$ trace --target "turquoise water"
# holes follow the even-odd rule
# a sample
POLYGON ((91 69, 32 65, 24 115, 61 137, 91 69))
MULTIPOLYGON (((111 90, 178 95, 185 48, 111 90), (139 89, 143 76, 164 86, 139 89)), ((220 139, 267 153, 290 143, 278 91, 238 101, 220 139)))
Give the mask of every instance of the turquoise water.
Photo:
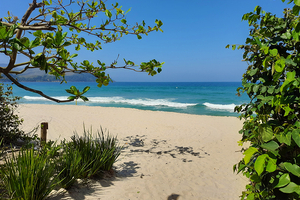
MULTIPOLYGON (((236 96, 236 89, 241 86, 241 83, 233 82, 190 82, 186 83, 182 82, 171 83, 165 82, 160 83, 154 82, 150 83, 140 82, 141 83, 133 82, 115 82, 106 87, 98 88, 95 83, 81 82, 62 84, 55 82, 37 82, 31 83, 27 82, 22 84, 35 89, 42 90, 46 95, 61 99, 66 99, 69 95, 64 91, 73 85, 81 90, 86 86, 90 86, 91 88, 86 94, 90 101, 88 102, 79 101, 78 105, 110 107, 122 107, 146 110, 163 111, 201 115, 224 116, 239 116, 233 110, 235 106, 247 102, 248 98, 245 94, 240 97, 236 96)), ((57 104, 41 97, 37 94, 25 91, 14 85, 14 95, 22 97, 19 103, 40 104, 57 104)), ((74 102, 64 104, 75 104, 74 102)))

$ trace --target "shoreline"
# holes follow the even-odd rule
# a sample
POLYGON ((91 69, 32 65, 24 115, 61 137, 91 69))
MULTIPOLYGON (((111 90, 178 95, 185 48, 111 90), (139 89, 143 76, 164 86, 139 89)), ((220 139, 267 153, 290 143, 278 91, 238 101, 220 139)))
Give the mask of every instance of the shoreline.
POLYGON ((242 128, 242 121, 235 117, 196 115, 161 111, 148 111, 129 108, 101 107, 66 105, 32 104, 20 104, 16 112, 24 121, 22 126, 24 131, 28 131, 42 122, 49 122, 47 140, 59 140, 64 138, 69 139, 75 130, 80 135, 83 130, 83 122, 87 130, 91 127, 95 131, 101 127, 108 130, 110 134, 118 138, 120 145, 125 147, 114 167, 116 173, 114 177, 94 182, 88 187, 82 186, 74 188, 69 192, 57 193, 50 199, 58 199, 62 198, 73 199, 81 195, 82 199, 92 199, 96 198, 107 199, 159 199, 167 199, 174 194, 178 195, 179 199, 238 199, 248 182, 241 174, 237 175, 232 172, 232 166, 238 162, 242 157, 237 141, 241 139, 241 135, 237 132, 242 128))

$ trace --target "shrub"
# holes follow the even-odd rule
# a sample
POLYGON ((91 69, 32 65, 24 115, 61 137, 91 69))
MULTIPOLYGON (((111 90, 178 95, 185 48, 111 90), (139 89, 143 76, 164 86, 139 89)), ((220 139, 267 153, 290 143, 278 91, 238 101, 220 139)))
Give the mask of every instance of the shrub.
POLYGON ((59 184, 58 179, 54 176, 55 170, 55 164, 51 158, 46 154, 42 154, 32 148, 30 149, 22 149, 17 153, 13 153, 11 158, 5 158, 5 165, 1 167, 1 174, 3 178, 4 183, 9 195, 15 199, 34 200, 41 200, 46 198, 49 193, 53 190, 55 186, 59 184))
POLYGON ((78 178, 90 178, 104 171, 111 170, 113 164, 119 156, 122 148, 118 146, 116 137, 111 137, 108 132, 106 137, 102 128, 97 133, 97 135, 93 136, 92 131, 87 131, 84 129, 83 137, 79 137, 77 133, 72 136, 70 142, 63 141, 61 145, 62 147, 62 154, 57 162, 57 168, 61 182, 62 187, 67 189, 71 187, 78 178))
POLYGON ((63 152, 56 162, 56 169, 59 174, 58 177, 61 181, 61 187, 68 189, 75 183, 76 179, 81 178, 82 176, 87 170, 89 163, 82 163, 82 157, 80 152, 78 149, 74 148, 72 143, 67 143, 66 141, 62 141, 62 146, 63 152))
POLYGON ((101 132, 97 131, 97 135, 93 136, 92 131, 88 131, 84 130, 83 137, 80 137, 75 133, 70 143, 71 149, 79 152, 82 158, 80 163, 84 168, 88 163, 88 166, 84 173, 81 176, 81 178, 89 178, 97 174, 102 171, 106 171, 111 169, 113 164, 119 156, 122 148, 118 146, 116 137, 110 137, 108 133, 105 138, 103 129, 101 127, 101 132))
POLYGON ((16 97, 12 95, 12 86, 5 86, 4 84, 0 83, 0 136, 3 140, 3 144, 9 144, 14 142, 19 138, 20 138, 24 135, 23 131, 19 129, 19 125, 21 125, 23 121, 23 120, 18 117, 18 116, 14 114, 14 112, 17 107, 17 102, 20 98, 21 97, 16 97))
MULTIPOLYGON (((243 15, 243 20, 247 20, 251 27, 250 32, 250 37, 246 39, 246 44, 238 46, 238 49, 244 49, 244 59, 249 65, 243 77, 242 82, 243 87, 238 89, 239 94, 243 92, 247 93, 250 99, 249 103, 236 107, 236 111, 241 113, 240 119, 244 119, 244 125, 240 132, 242 136, 241 144, 245 142, 249 142, 251 146, 247 149, 243 149, 244 158, 233 168, 238 172, 242 172, 250 181, 240 199, 272 199, 285 200, 300 199, 300 97, 300 25, 299 20, 300 2, 293 1, 298 4, 292 9, 284 9, 284 18, 280 18, 271 13, 262 11, 258 5, 253 12, 243 15)), ((236 45, 231 45, 234 50, 236 45)))

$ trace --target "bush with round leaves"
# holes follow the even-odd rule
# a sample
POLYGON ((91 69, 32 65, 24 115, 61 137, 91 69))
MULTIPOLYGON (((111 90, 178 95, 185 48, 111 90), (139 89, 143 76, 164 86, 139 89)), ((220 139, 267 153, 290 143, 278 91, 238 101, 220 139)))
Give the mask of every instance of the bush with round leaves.
POLYGON ((257 6, 253 12, 248 13, 243 16, 243 20, 248 21, 250 28, 250 33, 245 45, 231 45, 232 49, 244 49, 243 59, 248 63, 248 67, 242 78, 242 87, 238 89, 238 94, 245 93, 249 96, 250 102, 236 107, 235 110, 241 114, 240 118, 244 120, 243 128, 239 131, 242 135, 241 144, 249 142, 249 148, 242 149, 244 157, 239 163, 234 166, 234 171, 241 172, 248 178, 250 183, 246 187, 246 191, 243 192, 241 199, 283 199, 287 200, 294 199, 300 199, 300 20, 299 16, 300 6, 300 1, 295 0, 288 3, 294 3, 291 9, 284 9, 283 17, 279 17, 269 12, 262 11, 261 7, 257 6))

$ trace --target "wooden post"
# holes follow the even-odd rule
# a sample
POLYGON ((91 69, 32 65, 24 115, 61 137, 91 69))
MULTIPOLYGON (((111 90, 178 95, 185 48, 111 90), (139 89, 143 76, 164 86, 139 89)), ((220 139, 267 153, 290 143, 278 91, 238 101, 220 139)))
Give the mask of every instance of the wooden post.
POLYGON ((46 142, 47 136, 48 122, 42 122, 41 125, 41 143, 46 142))

